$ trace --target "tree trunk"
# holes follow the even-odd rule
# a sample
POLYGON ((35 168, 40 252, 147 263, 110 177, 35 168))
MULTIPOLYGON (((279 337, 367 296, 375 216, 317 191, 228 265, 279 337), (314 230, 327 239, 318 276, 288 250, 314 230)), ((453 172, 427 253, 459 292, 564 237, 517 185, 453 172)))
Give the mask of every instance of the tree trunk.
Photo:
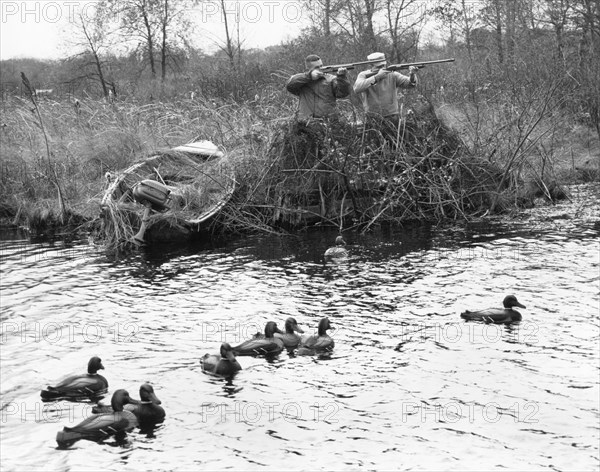
POLYGON ((506 39, 506 58, 509 63, 513 63, 516 43, 516 6, 514 1, 507 1, 506 4, 506 31, 505 35, 506 39))
POLYGON ((464 27, 465 43, 467 50, 470 64, 473 62, 472 39, 471 35, 472 29, 471 19, 469 16, 469 6, 467 5, 465 0, 462 0, 462 9, 464 13, 464 27))
POLYGON ((168 0, 164 0, 164 15, 162 23, 162 34, 161 57, 161 81, 164 82, 166 77, 167 59, 167 27, 169 19, 169 15, 168 0))
POLYGON ((150 21, 148 14, 146 0, 142 4, 142 17, 144 22, 144 26, 146 30, 146 38, 149 60, 152 76, 156 78, 156 70, 154 56, 154 40, 151 26, 150 21))
POLYGON ((108 98, 109 94, 109 90, 105 81, 100 58, 99 57, 98 52, 94 43, 85 25, 85 22, 83 18, 81 18, 81 23, 82 29, 87 40, 91 51, 94 58, 95 64, 100 82, 102 87, 104 97, 108 98))
POLYGON ((233 43, 230 32, 229 33, 229 28, 226 11, 225 0, 221 0, 221 8, 222 8, 224 24, 226 37, 226 47, 225 52, 229 59, 231 68, 233 70, 235 70, 235 52, 233 47, 233 43))
POLYGON ((490 3, 491 10, 490 21, 493 27, 494 32, 494 36, 496 44, 497 52, 498 63, 503 64, 505 60, 504 41, 503 33, 502 14, 502 7, 500 3, 501 0, 492 0, 490 3))
POLYGON ((555 24, 555 30, 557 45, 557 55, 559 60, 564 64, 564 59, 565 59, 564 55, 563 32, 563 26, 559 24, 555 24))
POLYGON ((366 22, 365 27, 364 36, 366 44, 368 45, 371 51, 376 51, 378 48, 377 41, 374 30, 373 19, 375 12, 374 4, 373 0, 364 0, 365 10, 365 18, 366 22))
POLYGON ((325 0, 324 5, 323 29, 323 33, 326 38, 330 37, 331 33, 330 25, 331 17, 330 19, 331 13, 331 0, 325 0))

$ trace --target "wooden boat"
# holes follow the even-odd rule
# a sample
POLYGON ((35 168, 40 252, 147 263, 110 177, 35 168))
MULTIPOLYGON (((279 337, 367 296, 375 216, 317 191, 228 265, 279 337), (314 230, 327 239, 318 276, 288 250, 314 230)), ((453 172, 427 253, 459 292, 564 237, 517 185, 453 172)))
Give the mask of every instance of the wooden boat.
POLYGON ((110 183, 101 202, 105 238, 108 244, 118 245, 127 242, 141 244, 187 240, 208 231, 214 219, 232 197, 236 184, 233 167, 225 154, 211 141, 199 141, 157 153, 131 166, 116 176, 110 183))

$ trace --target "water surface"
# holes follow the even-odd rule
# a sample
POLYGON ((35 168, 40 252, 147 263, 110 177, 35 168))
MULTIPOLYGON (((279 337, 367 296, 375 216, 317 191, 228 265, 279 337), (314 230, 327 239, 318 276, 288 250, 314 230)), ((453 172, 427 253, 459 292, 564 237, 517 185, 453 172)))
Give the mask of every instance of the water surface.
POLYGON ((59 470, 599 470, 599 251, 597 227, 583 224, 572 227, 473 226, 446 228, 411 228, 365 235, 346 234, 352 258, 338 263, 324 262, 322 254, 335 238, 335 232, 312 232, 291 237, 255 236, 217 244, 146 250, 115 258, 83 242, 33 243, 17 234, 4 234, 0 245, 1 275, 2 469, 6 471, 59 470), (55 435, 64 426, 73 426, 91 413, 89 403, 40 403, 39 390, 70 373, 83 372, 92 355, 102 356, 110 393, 124 387, 136 398, 140 383, 151 382, 167 413, 167 420, 149 436, 134 430, 124 444, 81 441, 67 450, 56 449, 55 435), (335 351, 329 358, 295 357, 284 352, 277 359, 240 358, 243 369, 231 382, 203 374, 198 361, 206 353, 216 353, 223 340, 236 345, 272 320, 282 323, 292 315, 306 331, 314 331, 321 317, 328 316, 334 326, 335 351), (463 322, 458 315, 465 309, 500 305, 503 296, 513 292, 526 307, 521 324, 506 327, 463 322))

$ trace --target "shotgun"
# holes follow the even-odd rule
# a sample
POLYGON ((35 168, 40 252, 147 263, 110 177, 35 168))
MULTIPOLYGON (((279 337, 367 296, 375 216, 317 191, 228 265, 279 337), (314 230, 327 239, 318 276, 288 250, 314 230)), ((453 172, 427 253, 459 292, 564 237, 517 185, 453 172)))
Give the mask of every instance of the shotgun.
MULTIPOLYGON (((453 62, 455 61, 454 57, 449 59, 444 59, 438 60, 417 62, 411 63, 393 64, 382 68, 389 71, 396 71, 410 68, 411 67, 416 67, 419 69, 424 67, 427 65, 432 64, 453 62)), ((372 77, 378 73, 378 69, 367 73, 366 78, 372 77)))
POLYGON ((322 66, 319 70, 325 73, 335 73, 338 69, 343 68, 349 70, 353 69, 357 66, 378 63, 384 61, 381 59, 377 59, 375 60, 371 60, 353 63, 343 64, 332 65, 322 66))

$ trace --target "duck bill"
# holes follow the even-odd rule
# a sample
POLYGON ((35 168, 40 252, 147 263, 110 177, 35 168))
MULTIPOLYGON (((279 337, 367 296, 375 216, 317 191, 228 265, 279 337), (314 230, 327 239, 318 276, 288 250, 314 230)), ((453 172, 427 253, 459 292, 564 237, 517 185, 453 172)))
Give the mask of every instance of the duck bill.
POLYGON ((297 324, 294 328, 294 331, 302 334, 304 333, 304 329, 303 331, 297 324))
POLYGON ((524 308, 524 309, 527 307, 518 302, 517 302, 513 305, 517 307, 524 308))
POLYGON ((149 398, 152 403, 159 405, 161 404, 161 402, 154 393, 155 392, 151 392, 149 395, 149 398))
POLYGON ((99 371, 100 369, 104 370, 105 369, 102 363, 100 362, 98 367, 99 371))

